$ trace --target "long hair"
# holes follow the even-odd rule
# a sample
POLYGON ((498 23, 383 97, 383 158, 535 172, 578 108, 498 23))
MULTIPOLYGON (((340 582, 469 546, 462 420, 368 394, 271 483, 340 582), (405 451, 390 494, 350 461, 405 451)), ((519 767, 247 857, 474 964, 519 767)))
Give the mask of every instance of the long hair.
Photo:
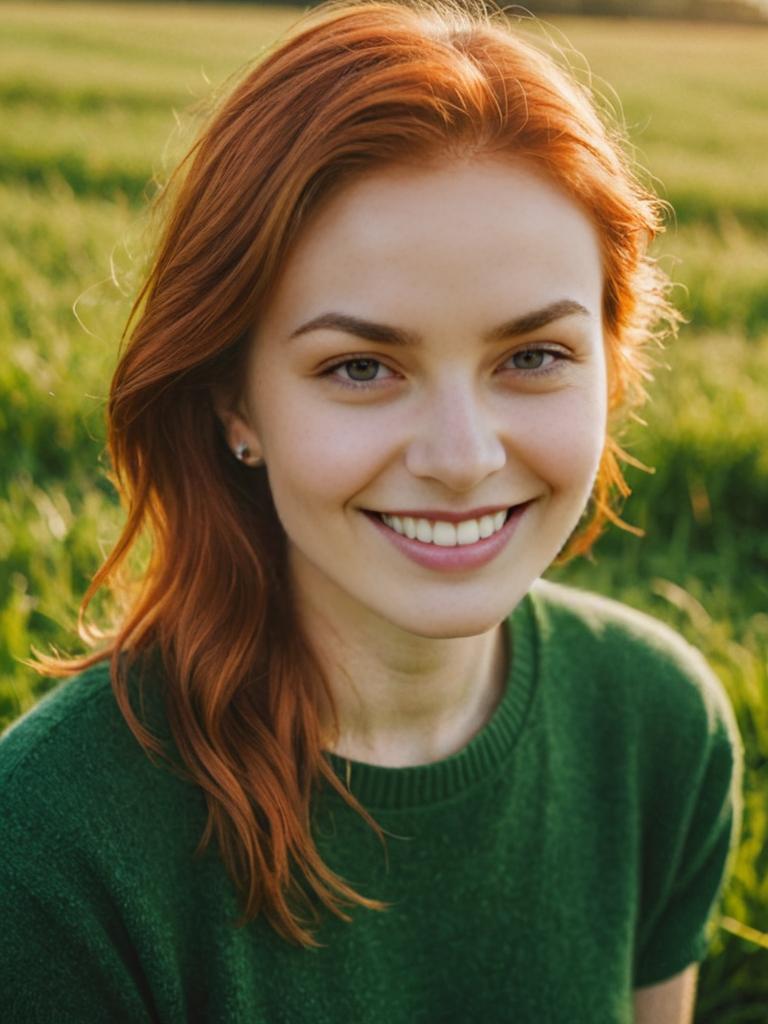
POLYGON ((168 214, 147 275, 129 317, 108 403, 108 445, 114 474, 126 511, 124 530, 85 594, 78 625, 94 651, 78 658, 37 657, 41 672, 64 676, 110 658, 112 688, 125 721, 149 755, 166 751, 135 714, 130 700, 128 670, 144 655, 161 657, 168 721, 186 776, 204 792, 209 817, 196 854, 216 836, 226 869, 243 897, 242 925, 261 912, 282 938, 307 946, 319 945, 308 925, 318 922, 318 902, 346 922, 354 905, 382 911, 388 905, 357 893, 325 865, 311 837, 310 806, 313 791, 325 780, 383 838, 381 829, 340 780, 324 751, 335 736, 325 734, 321 707, 329 707, 337 738, 338 723, 327 679, 302 629, 290 591, 284 536, 263 470, 247 470, 230 454, 214 410, 212 391, 234 387, 241 378, 249 340, 289 251, 308 216, 355 175, 391 161, 420 163, 443 156, 510 155, 537 165, 590 215, 600 237, 604 275, 603 319, 609 377, 609 430, 591 504, 591 518, 571 542, 570 553, 587 549, 613 512, 611 494, 625 490, 613 426, 643 397, 648 344, 675 316, 666 298, 668 282, 646 251, 661 225, 661 205, 630 169, 617 128, 607 128, 587 90, 510 27, 503 15, 459 6, 456 0, 367 0, 353 4, 332 0, 311 11, 225 97, 170 180, 168 214), (122 609, 104 634, 85 624, 89 602, 102 589, 122 600, 122 609), (129 578, 133 551, 148 540, 150 553, 141 572, 129 578))

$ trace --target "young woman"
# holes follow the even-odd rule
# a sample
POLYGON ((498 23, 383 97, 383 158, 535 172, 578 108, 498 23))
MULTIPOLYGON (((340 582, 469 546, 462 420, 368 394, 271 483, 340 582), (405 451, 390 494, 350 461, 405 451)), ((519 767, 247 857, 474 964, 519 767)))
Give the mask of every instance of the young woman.
POLYGON ((611 493, 622 488, 616 427, 641 397, 648 342, 673 320, 664 277, 645 252, 658 227, 658 203, 639 183, 585 91, 499 18, 435 4, 372 3, 322 6, 253 69, 221 106, 178 172, 165 230, 133 314, 109 400, 110 456, 128 509, 124 533, 87 594, 108 585, 123 603, 113 634, 88 657, 47 667, 73 676, 12 728, 0 746, 3 915, 0 944, 0 1003, 3 1021, 256 1022, 670 1024, 691 1021, 696 970, 739 823, 740 741, 722 688, 696 651, 658 622, 614 602, 538 579, 559 554, 586 551, 611 512, 611 493), (124 571, 140 538, 152 542, 146 569, 129 585, 124 571))

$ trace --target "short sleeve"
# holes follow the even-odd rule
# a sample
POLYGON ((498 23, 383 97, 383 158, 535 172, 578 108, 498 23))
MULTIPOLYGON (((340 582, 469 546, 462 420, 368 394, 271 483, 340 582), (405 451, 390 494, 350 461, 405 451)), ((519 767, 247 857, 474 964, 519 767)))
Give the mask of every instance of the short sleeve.
POLYGON ((698 745, 700 755, 685 772, 667 780, 665 791, 657 794, 652 822, 646 842, 649 866, 644 875, 644 888, 634 981, 636 988, 657 983, 677 974, 691 964, 705 959, 711 936, 712 918, 731 868, 741 831, 742 799, 743 747, 729 702, 717 679, 707 669, 702 693, 703 703, 698 745))

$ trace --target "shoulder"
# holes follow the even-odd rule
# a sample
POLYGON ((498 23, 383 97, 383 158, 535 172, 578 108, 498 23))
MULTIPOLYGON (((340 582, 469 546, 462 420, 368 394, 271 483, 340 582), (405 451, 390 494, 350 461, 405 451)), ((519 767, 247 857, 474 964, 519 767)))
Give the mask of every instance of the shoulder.
POLYGON ((673 629, 654 617, 613 599, 575 588, 540 580, 531 591, 530 597, 545 655, 561 664, 567 661, 586 676, 609 677, 615 687, 624 690, 629 686, 638 697, 651 702, 661 711, 666 701, 687 703, 692 711, 697 709, 708 718, 731 709, 722 684, 700 651, 673 629))
POLYGON ((59 681, 38 703, 14 721, 0 737, 0 780, 5 788, 18 771, 32 765, 52 748, 66 749, 71 743, 73 731, 93 728, 97 721, 100 728, 107 726, 114 728, 115 722, 109 723, 113 702, 108 664, 101 663, 76 676, 59 681))
MULTIPOLYGON (((152 801, 171 801, 188 788, 157 756, 150 758, 125 721, 114 694, 108 664, 101 663, 76 676, 63 681, 7 729, 0 739, 0 815, 6 823, 15 822, 18 827, 17 841, 24 835, 55 832, 60 838, 95 835, 101 827, 122 820, 127 826, 133 814, 141 815, 140 806, 151 809, 152 801)), ((140 719, 163 744, 167 738, 161 713, 160 680, 147 688, 146 715, 139 712, 134 679, 129 685, 131 704, 140 719)), ((10 825, 3 831, 7 838, 13 830, 10 825)))
POLYGON ((640 656, 647 660, 679 665, 688 671, 706 670, 704 659, 680 634, 656 618, 616 600, 599 594, 539 579, 530 592, 540 625, 552 638, 565 645, 576 642, 588 645, 591 653, 607 655, 616 660, 623 660, 628 653, 633 658, 640 656))
POLYGON ((743 749, 733 710, 725 688, 700 651, 674 630, 652 616, 603 596, 547 581, 538 581, 529 596, 537 627, 542 671, 559 698, 580 710, 596 726, 654 758, 664 749, 662 760, 671 769, 694 771, 695 763, 719 762, 725 779, 743 758, 743 749))
MULTIPOLYGON (((120 711, 113 691, 109 663, 101 662, 78 675, 61 681, 33 707, 11 724, 0 738, 0 787, 4 790, 13 785, 13 780, 20 772, 28 778, 41 765, 49 766, 54 761, 62 769, 72 762, 80 772, 119 759, 131 758, 136 749, 141 752, 120 711)), ((128 679, 132 705, 136 711, 136 676, 128 679)), ((160 683, 159 679, 149 705, 159 707, 160 683)))

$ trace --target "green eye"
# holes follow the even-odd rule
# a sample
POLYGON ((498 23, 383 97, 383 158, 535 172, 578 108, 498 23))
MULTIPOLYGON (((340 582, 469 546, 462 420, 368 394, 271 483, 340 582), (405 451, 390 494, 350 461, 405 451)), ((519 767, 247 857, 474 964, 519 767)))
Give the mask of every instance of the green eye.
POLYGON ((532 349, 518 352, 513 355, 512 362, 516 368, 526 370, 533 370, 540 369, 544 362, 545 357, 550 353, 540 349, 532 349))
POLYGON ((383 385, 396 376, 382 361, 371 357, 361 356, 343 360, 326 368, 320 375, 338 384, 349 389, 360 391, 368 387, 383 385))
POLYGON ((370 381, 375 379, 378 368, 380 364, 375 360, 369 359, 358 359, 351 360, 342 365, 346 367, 349 378, 358 381, 370 381))

